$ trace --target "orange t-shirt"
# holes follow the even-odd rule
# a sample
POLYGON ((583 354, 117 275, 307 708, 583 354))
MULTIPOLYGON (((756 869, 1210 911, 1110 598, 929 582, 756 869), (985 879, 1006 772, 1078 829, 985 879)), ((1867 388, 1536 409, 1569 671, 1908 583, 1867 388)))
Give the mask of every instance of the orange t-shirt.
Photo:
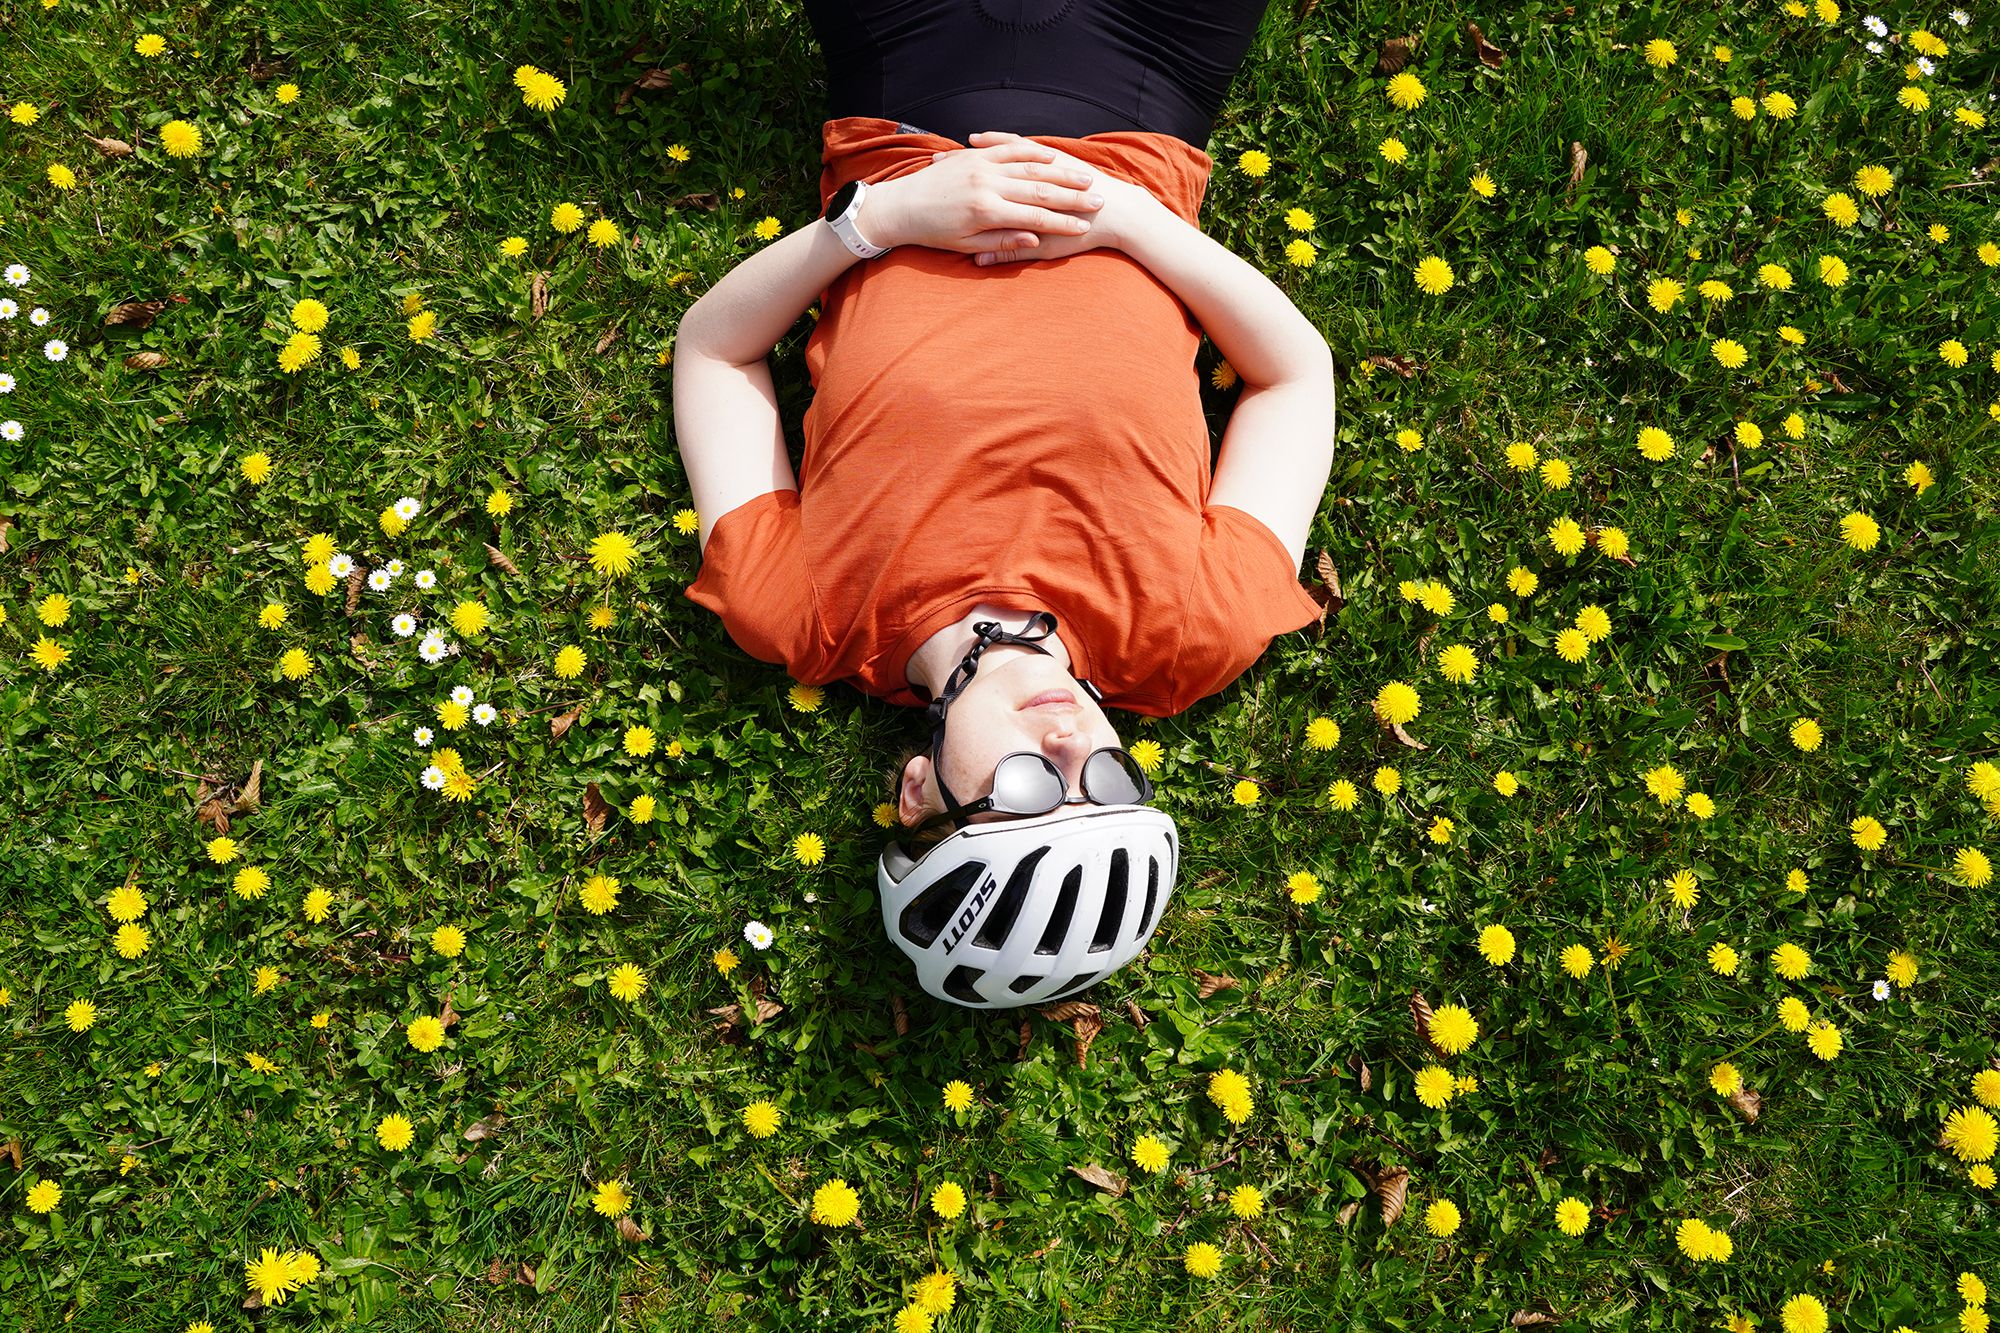
MULTIPOLYGON (((854 265, 828 288, 805 354, 816 392, 805 417, 799 490, 767 493, 718 518, 689 598, 719 614, 742 649, 813 685, 840 680, 901 705, 923 703, 904 677, 908 659, 928 637, 981 602, 1054 613, 1077 676, 1094 682, 1109 705, 1153 716, 1173 714, 1232 682, 1279 635, 1319 616, 1280 540, 1254 516, 1229 506, 1208 506, 1210 445, 1194 364, 1200 333, 1185 305, 1139 263, 1115 249, 981 269, 966 255, 911 245, 854 265)), ((1041 140, 1147 190, 1194 224, 1212 160, 1168 134, 1124 131, 1041 140)), ((853 117, 825 122, 821 204, 848 180, 881 181, 927 167, 933 151, 964 146, 934 134, 897 134, 894 121, 853 117)))

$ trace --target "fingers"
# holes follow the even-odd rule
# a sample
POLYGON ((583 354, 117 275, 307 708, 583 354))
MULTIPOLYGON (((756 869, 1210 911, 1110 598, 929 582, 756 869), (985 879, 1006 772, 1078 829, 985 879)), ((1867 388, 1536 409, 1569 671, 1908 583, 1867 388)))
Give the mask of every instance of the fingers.
POLYGON ((1093 213, 1102 208, 1105 201, 1101 195, 1044 181, 1004 177, 998 191, 1001 197, 1011 202, 1026 205, 1039 205, 1046 209, 1075 213, 1093 213))
POLYGON ((1036 257, 1032 250, 1003 250, 982 252, 974 256, 974 263, 979 266, 990 266, 998 264, 1024 261, 1036 257))
POLYGON ((1023 232, 1007 229, 987 231, 965 238, 963 244, 974 248, 983 253, 1024 251, 1031 254, 1039 246, 1040 238, 1034 232, 1023 232))
POLYGON ((1085 190, 1094 184, 1096 178, 1093 172, 1058 163, 1051 164, 1025 163, 1011 164, 1003 169, 1006 174, 1020 179, 1044 181, 1085 190))

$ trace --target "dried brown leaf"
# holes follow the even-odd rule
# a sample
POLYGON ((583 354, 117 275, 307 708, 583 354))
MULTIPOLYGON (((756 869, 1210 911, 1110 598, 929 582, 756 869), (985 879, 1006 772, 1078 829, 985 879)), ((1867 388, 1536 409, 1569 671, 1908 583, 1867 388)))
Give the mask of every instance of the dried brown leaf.
POLYGON ((1205 1000, 1221 990, 1241 987, 1241 982, 1236 978, 1224 975, 1212 974, 1196 969, 1193 973, 1199 984, 1198 998, 1205 1000))
POLYGON ((345 606, 345 614, 350 618, 358 613, 368 570, 357 562, 347 579, 347 590, 345 606))
POLYGON ((7 534, 14 524, 12 518, 0 517, 0 554, 4 554, 9 550, 7 534))
POLYGON ((479 1142, 494 1135, 508 1123, 509 1117, 503 1112, 497 1111, 468 1126, 463 1132, 463 1137, 469 1142, 479 1142))
POLYGON ((101 138, 85 134, 85 139, 103 156, 109 158, 119 158, 132 155, 135 150, 131 144, 119 139, 108 137, 101 138))
POLYGON ((579 705, 550 719, 551 739, 559 739, 579 719, 584 705, 579 705))
POLYGON ((490 563, 511 575, 519 575, 520 571, 513 561, 503 551, 488 542, 485 547, 490 563))
POLYGON ((454 1009, 450 995, 447 993, 440 1016, 440 1023, 443 1028, 448 1029, 459 1021, 460 1016, 454 1009))
POLYGON ((712 212, 719 208, 721 201, 719 195, 713 192, 699 191, 681 195, 669 200, 669 206, 677 208, 685 206, 697 207, 705 211, 712 212))
POLYGON ((1144 1011, 1137 1005, 1136 1001, 1128 1000, 1126 1006, 1128 1016, 1136 1028, 1143 1030, 1150 1020, 1144 1011))
POLYGON ((1408 747, 1421 751, 1429 750, 1429 746, 1417 740, 1409 734, 1401 724, 1391 723, 1388 728, 1398 742, 1408 747))
POLYGON ((1358 1200, 1353 1200, 1343 1205, 1336 1213, 1336 1221, 1343 1227, 1347 1226, 1359 1211, 1362 1203, 1358 1200))
POLYGON ((537 1269, 523 1261, 519 1266, 518 1281, 522 1284, 534 1288, 538 1288, 539 1284, 537 1269))
POLYGON ((549 302, 546 274, 538 271, 531 278, 531 320, 539 320, 546 312, 549 302))
POLYGON ((106 327, 127 325, 140 329, 148 328, 157 316, 166 308, 167 301, 155 299, 151 300, 125 300, 114 305, 105 317, 104 323, 106 327))
POLYGON ((150 371, 160 369, 170 362, 166 354, 155 351, 143 351, 128 355, 123 363, 128 370, 139 371, 150 371))
POLYGON ((4 1145, 0 1145, 0 1153, 4 1153, 12 1163, 14 1170, 18 1172, 23 1169, 22 1149, 18 1136, 7 1141, 4 1145))
MULTIPOLYGON (((743 1012, 740 1004, 733 1003, 728 1005, 708 1009, 709 1014, 719 1017, 717 1028, 720 1033, 728 1034, 743 1022, 743 1012)), ((774 1001, 759 998, 757 1002, 756 1024, 763 1024, 784 1011, 784 1006, 774 1001)))
POLYGON ((1557 1322, 1554 1316, 1539 1311, 1519 1310, 1512 1314, 1509 1321, 1510 1326, 1518 1328, 1543 1325, 1557 1322))
POLYGON ((1056 1022, 1069 1022, 1080 1015, 1099 1016, 1101 1011, 1097 1005, 1088 1002, 1064 1001, 1036 1007, 1044 1017, 1056 1022))
POLYGON ((1345 606, 1344 594, 1338 572, 1329 553, 1323 550, 1317 556, 1316 569, 1322 582, 1326 585, 1329 595, 1331 609, 1338 610, 1345 606))
POLYGON ((910 1022, 903 997, 898 993, 891 996, 895 1031, 898 1036, 907 1035, 910 1029, 910 1022))
POLYGON ((637 1243, 649 1239, 649 1235, 641 1230, 635 1221, 629 1214, 619 1216, 617 1229, 620 1237, 627 1242, 637 1243))
POLYGON ((1020 1063, 1026 1059, 1033 1035, 1033 1026, 1030 1020, 1024 1018, 1021 1022, 1018 1033, 1018 1041, 1016 1063, 1020 1063))
POLYGON ((1093 1015, 1078 1015, 1071 1025, 1077 1040, 1077 1062, 1079 1067, 1087 1067, 1087 1057, 1089 1049, 1095 1039, 1104 1029, 1105 1023, 1101 1016, 1093 1015))
POLYGON ((240 792, 232 803, 231 812, 237 814, 253 812, 258 808, 261 800, 261 774, 262 760, 254 760, 252 770, 240 792))
POLYGON ((1359 1053, 1351 1054, 1347 1063, 1350 1070, 1356 1074, 1360 1092, 1365 1093, 1370 1092, 1372 1085, 1372 1077, 1370 1069, 1365 1060, 1359 1053))
POLYGON ((485 1279, 489 1285, 499 1285, 507 1281, 510 1275, 508 1269, 496 1255, 489 1263, 486 1273, 485 1279))
POLYGON ((1384 1170, 1376 1174, 1374 1181, 1376 1192, 1380 1200, 1384 1228, 1392 1227, 1404 1212, 1407 1199, 1409 1176, 1407 1169, 1398 1167, 1384 1170))
POLYGON ((242 1303, 241 1308, 247 1311, 254 1311, 264 1308, 260 1294, 253 1290, 242 1303))
POLYGON ((1410 997, 1409 1006, 1416 1034, 1422 1044, 1428 1049, 1435 1051, 1430 1035, 1430 1024, 1432 1017, 1432 1010, 1427 1000, 1420 991, 1413 990, 1410 997))
POLYGON ((1085 1166, 1070 1166, 1069 1171, 1099 1189, 1105 1191, 1115 1197, 1123 1197, 1127 1191, 1128 1185, 1125 1178, 1103 1167, 1094 1164, 1085 1166))
POLYGON ((591 832, 602 832, 611 812, 611 806, 603 797, 598 783, 593 781, 586 784, 583 800, 584 818, 587 826, 591 832))
POLYGON ((1761 1096, 1756 1090, 1744 1087, 1731 1094, 1729 1100, 1743 1116, 1747 1122, 1755 1123, 1761 1113, 1761 1096))
POLYGON ((1476 23, 1468 21, 1466 25, 1466 33, 1474 54, 1481 63, 1489 68, 1498 69, 1502 68, 1507 58, 1506 53, 1491 44, 1476 23))
POLYGON ((1397 37, 1384 40, 1380 48, 1374 73, 1381 75, 1393 75, 1407 66, 1413 58, 1414 37, 1397 37))
POLYGON ((251 63, 247 68, 248 74, 253 81, 263 82, 279 76, 285 71, 286 65, 281 61, 269 61, 259 60, 251 63))
POLYGON ((619 323, 614 323, 598 339, 595 346, 595 354, 602 355, 620 338, 621 329, 619 323))
POLYGON ((1570 172, 1568 184, 1568 192, 1572 197, 1580 184, 1588 164, 1588 154, 1580 142, 1572 141, 1569 148, 1569 158, 1570 172))
MULTIPOLYGON (((674 69, 656 67, 645 71, 621 93, 613 110, 622 110, 636 93, 643 91, 659 91, 672 88, 674 69)), ((676 68, 684 70, 688 67, 683 65, 676 68)))
POLYGON ((200 803, 196 816, 198 822, 210 826, 218 836, 227 834, 229 827, 227 803, 219 797, 212 797, 200 803))
POLYGON ((1408 356, 1372 354, 1364 358, 1365 362, 1378 368, 1391 370, 1403 378, 1411 378, 1426 368, 1426 364, 1417 362, 1408 356))

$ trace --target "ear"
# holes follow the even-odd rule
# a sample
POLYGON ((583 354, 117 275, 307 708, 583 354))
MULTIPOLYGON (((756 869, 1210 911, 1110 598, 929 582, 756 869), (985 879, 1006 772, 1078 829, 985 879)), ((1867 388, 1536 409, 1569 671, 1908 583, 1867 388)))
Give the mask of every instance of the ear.
POLYGON ((926 785, 931 776, 932 762, 925 754, 912 757, 905 765, 899 789, 898 820, 905 826, 913 825, 935 810, 928 797, 926 785))

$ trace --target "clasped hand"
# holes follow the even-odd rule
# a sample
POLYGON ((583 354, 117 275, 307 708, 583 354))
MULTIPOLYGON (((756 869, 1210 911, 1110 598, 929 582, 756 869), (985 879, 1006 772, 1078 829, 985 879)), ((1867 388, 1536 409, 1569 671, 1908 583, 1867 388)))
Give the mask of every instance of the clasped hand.
POLYGON ((872 187, 857 221, 864 235, 880 244, 914 244, 972 255, 981 264, 1021 259, 1055 258, 1118 243, 1116 221, 1131 206, 1124 196, 1141 188, 1116 179, 1057 149, 1001 131, 974 133, 970 148, 936 152, 929 167, 872 187))

